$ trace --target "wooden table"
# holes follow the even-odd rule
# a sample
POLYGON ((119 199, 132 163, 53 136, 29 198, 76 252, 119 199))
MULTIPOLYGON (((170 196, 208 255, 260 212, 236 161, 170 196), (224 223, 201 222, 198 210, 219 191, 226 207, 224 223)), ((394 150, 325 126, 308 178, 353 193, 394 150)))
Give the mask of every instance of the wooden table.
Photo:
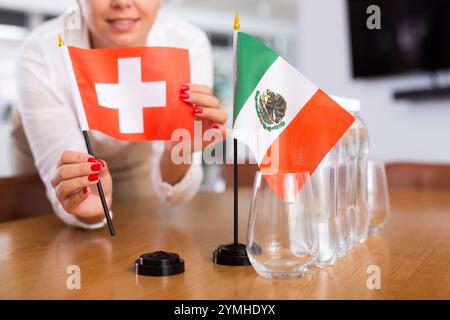
MULTIPOLYGON (((138 202, 117 204, 113 208, 117 236, 111 239, 106 229, 91 231, 76 230, 65 226, 53 215, 44 216, 0 224, 0 299, 26 298, 68 298, 95 299, 99 298, 192 299, 357 299, 450 298, 450 191, 423 191, 393 190, 391 194, 392 216, 384 233, 380 236, 371 238, 364 244, 358 246, 334 266, 323 269, 314 269, 305 278, 293 280, 267 280, 258 276, 251 267, 234 267, 218 266, 211 263, 211 255, 217 245, 232 241, 232 193, 218 194, 201 193, 191 203, 169 210, 153 198, 138 202), (159 249, 178 252, 186 261, 186 273, 162 278, 135 276, 134 271, 134 261, 140 254, 159 249), (67 268, 71 265, 78 265, 81 270, 81 290, 66 289, 67 268), (368 276, 367 267, 371 265, 378 265, 381 270, 381 289, 369 290, 366 284, 368 276)), ((240 190, 241 222, 241 239, 245 239, 249 200, 249 190, 240 190)))

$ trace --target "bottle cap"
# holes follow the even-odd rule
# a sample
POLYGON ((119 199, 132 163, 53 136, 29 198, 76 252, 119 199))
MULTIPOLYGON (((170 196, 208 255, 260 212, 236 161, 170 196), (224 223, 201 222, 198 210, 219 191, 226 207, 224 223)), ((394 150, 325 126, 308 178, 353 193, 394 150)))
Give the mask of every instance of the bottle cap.
POLYGON ((180 258, 178 254, 170 252, 160 251, 156 251, 141 255, 140 258, 135 261, 135 270, 136 274, 148 276, 167 276, 179 274, 184 272, 184 260, 180 258))
POLYGON ((360 101, 355 99, 345 98, 337 96, 329 96, 342 107, 346 110, 350 112, 359 112, 360 110, 360 101))

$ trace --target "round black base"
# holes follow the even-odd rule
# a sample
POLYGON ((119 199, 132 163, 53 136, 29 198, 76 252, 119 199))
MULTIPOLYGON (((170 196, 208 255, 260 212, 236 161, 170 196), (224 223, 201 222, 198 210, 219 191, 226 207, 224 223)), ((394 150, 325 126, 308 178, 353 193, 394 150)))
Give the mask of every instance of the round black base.
POLYGON ((152 252, 141 255, 140 258, 135 261, 135 270, 136 274, 148 276, 167 276, 179 274, 184 272, 184 260, 180 258, 178 254, 169 252, 159 251, 155 251, 157 252, 152 252))
POLYGON ((216 264, 230 266, 246 266, 251 264, 248 258, 245 245, 240 243, 236 244, 232 243, 230 244, 220 245, 217 250, 214 251, 213 256, 213 262, 216 264))

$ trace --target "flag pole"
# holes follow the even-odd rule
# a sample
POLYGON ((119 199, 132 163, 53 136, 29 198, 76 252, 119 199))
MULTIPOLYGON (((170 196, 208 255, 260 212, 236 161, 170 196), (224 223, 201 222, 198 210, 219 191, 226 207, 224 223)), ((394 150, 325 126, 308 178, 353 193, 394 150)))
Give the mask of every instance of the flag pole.
MULTIPOLYGON (((91 146, 88 134, 88 126, 86 116, 85 116, 81 99, 76 83, 69 54, 67 47, 62 39, 61 35, 58 35, 58 46, 60 47, 63 57, 64 62, 70 81, 71 88, 75 99, 75 107, 81 129, 87 150, 90 156, 95 157, 91 146)), ((100 179, 97 184, 97 188, 101 201, 102 206, 107 223, 109 231, 111 236, 115 236, 115 231, 110 214, 100 179)))
POLYGON ((234 153, 233 156, 233 160, 234 176, 233 183, 234 191, 233 189, 234 197, 234 244, 237 245, 238 243, 238 174, 237 153, 237 139, 233 137, 233 149, 234 153))
MULTIPOLYGON (((109 231, 111 236, 115 236, 115 232, 111 217, 109 211, 109 210, 104 193, 100 179, 99 179, 97 184, 97 188, 101 201, 104 213, 107 223, 109 231)), ((91 146, 87 130, 82 131, 86 147, 88 151, 89 155, 95 157, 91 146)))
MULTIPOLYGON (((234 189, 234 244, 237 245, 238 243, 238 156, 237 139, 233 137, 233 161, 234 177, 233 181, 234 189)), ((237 71, 237 40, 238 34, 240 27, 238 11, 236 13, 235 19, 233 27, 234 31, 233 36, 233 104, 235 103, 237 71)))
MULTIPOLYGON (((233 209, 234 225, 233 231, 234 237, 233 243, 221 245, 213 252, 213 262, 216 264, 231 266, 243 266, 250 265, 245 245, 238 242, 238 225, 239 221, 238 216, 238 156, 237 139, 233 137, 233 167, 234 173, 233 184, 234 188, 233 195, 234 205, 233 209)), ((233 36, 233 104, 235 102, 237 71, 237 46, 238 34, 240 27, 238 11, 236 14, 233 26, 234 31, 233 36)))

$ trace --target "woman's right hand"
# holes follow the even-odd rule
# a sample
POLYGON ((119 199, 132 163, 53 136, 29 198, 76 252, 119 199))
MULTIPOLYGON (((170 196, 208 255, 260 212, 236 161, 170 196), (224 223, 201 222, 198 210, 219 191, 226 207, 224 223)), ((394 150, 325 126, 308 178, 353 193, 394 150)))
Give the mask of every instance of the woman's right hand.
POLYGON ((104 213, 96 185, 101 178, 104 194, 109 208, 112 202, 112 180, 106 162, 102 160, 98 160, 88 154, 72 151, 64 151, 61 156, 55 175, 51 182, 56 194, 58 200, 61 204, 65 211, 77 217, 80 221, 88 223, 96 223, 102 221, 104 217, 104 213))

